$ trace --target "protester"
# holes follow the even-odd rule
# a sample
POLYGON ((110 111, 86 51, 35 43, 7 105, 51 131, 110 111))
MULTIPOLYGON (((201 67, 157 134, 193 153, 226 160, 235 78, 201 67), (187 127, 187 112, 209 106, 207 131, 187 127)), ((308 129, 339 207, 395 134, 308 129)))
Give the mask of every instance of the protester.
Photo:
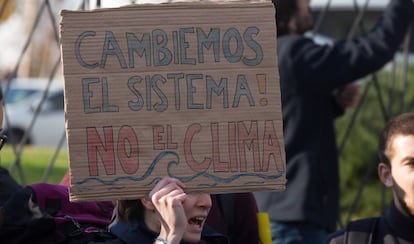
MULTIPOLYGON (((245 244, 255 244, 259 243, 259 238, 257 220, 257 215, 258 211, 255 198, 253 194, 249 192, 245 193, 215 194, 211 195, 212 205, 210 212, 207 218, 206 223, 215 230, 222 234, 226 235, 230 239, 230 243, 245 244)), ((60 184, 68 186, 70 181, 69 171, 67 171, 60 183, 60 184)))
POLYGON ((414 236, 413 232, 414 228, 414 113, 404 113, 390 120, 386 125, 381 134, 379 139, 378 152, 380 162, 378 166, 378 175, 382 183, 387 187, 392 189, 393 199, 386 213, 380 217, 359 220, 349 223, 347 227, 333 234, 330 238, 329 244, 340 243, 397 243, 401 244, 406 243, 414 243, 414 236))
POLYGON ((6 169, 0 167, 0 187, 2 192, 0 202, 0 240, 5 243, 12 244, 28 243, 37 244, 55 244, 53 243, 65 244, 86 243, 85 240, 101 240, 107 237, 112 237, 106 234, 108 225, 111 219, 114 207, 111 201, 73 202, 69 202, 69 196, 68 187, 56 184, 41 183, 31 184, 24 187, 19 185, 9 174, 6 169))
POLYGON ((184 242, 187 243, 228 243, 227 238, 204 225, 208 214, 212 204, 210 195, 205 193, 193 194, 186 194, 184 191, 184 186, 179 180, 171 178, 165 177, 156 185, 150 193, 148 198, 143 198, 139 200, 120 200, 118 203, 114 221, 110 226, 110 232, 114 234, 126 244, 136 244, 134 243, 150 244, 154 243, 161 244, 176 244, 184 242))
MULTIPOLYGON (((206 193, 199 193, 185 194, 184 186, 179 180, 166 177, 159 182, 150 193, 148 197, 136 200, 119 200, 114 215, 114 220, 109 228, 109 232, 105 230, 112 216, 111 202, 88 202, 72 203, 68 201, 68 188, 62 185, 41 183, 28 186, 21 189, 11 195, 0 209, 0 239, 8 243, 58 243, 63 244, 92 243, 120 244, 149 243, 205 243, 224 244, 228 243, 227 237, 216 232, 211 228, 204 225, 212 204, 210 195, 206 193)), ((7 174, 0 176, 0 178, 11 177, 7 174)))
POLYGON ((311 39, 302 35, 312 28, 312 18, 309 8, 309 0, 273 0, 276 10, 278 62, 281 86, 281 92, 286 158, 286 190, 282 192, 257 192, 255 196, 260 212, 269 212, 273 243, 323 243, 328 233, 336 229, 339 212, 339 188, 338 155, 334 124, 334 119, 344 112, 344 106, 354 104, 353 99, 359 97, 354 85, 349 84, 380 68, 390 60, 398 49, 404 38, 408 28, 414 17, 414 4, 412 0, 391 0, 374 29, 365 36, 336 42, 331 45, 318 45, 311 39))

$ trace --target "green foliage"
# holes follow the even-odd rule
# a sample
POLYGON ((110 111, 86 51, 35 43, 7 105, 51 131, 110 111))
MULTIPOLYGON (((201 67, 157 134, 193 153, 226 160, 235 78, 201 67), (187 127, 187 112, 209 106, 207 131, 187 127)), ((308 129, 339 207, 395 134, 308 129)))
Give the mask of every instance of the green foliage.
MULTIPOLYGON (((19 168, 16 165, 17 157, 10 145, 5 145, 1 151, 0 156, 0 165, 10 170, 13 176, 20 184, 29 184, 43 181, 43 177, 52 159, 54 158, 55 150, 47 148, 40 148, 28 146, 24 148, 19 161, 24 177, 22 179, 19 168)), ((52 183, 59 183, 61 179, 67 170, 68 166, 68 158, 66 150, 61 149, 58 154, 48 177, 47 176, 45 182, 52 183)))
POLYGON ((382 207, 389 204, 391 197, 391 191, 388 189, 384 189, 377 176, 377 143, 380 132, 388 119, 403 112, 412 111, 414 100, 414 70, 411 66, 405 79, 401 74, 406 72, 400 68, 396 70, 385 69, 379 73, 363 80, 361 84, 361 101, 359 107, 348 110, 345 115, 338 119, 336 122, 338 145, 345 144, 340 152, 340 175, 341 179, 340 184, 341 192, 340 196, 341 222, 344 224, 347 220, 380 215, 382 207), (348 135, 345 133, 350 127, 348 135), (363 95, 366 89, 366 96, 363 95), (357 191, 362 191, 359 195, 357 191))

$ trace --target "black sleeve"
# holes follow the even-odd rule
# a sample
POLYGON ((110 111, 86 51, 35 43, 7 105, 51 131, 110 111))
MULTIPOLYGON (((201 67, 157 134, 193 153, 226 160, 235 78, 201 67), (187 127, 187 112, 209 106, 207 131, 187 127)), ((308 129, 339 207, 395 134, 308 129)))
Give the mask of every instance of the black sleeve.
POLYGON ((360 78, 379 69, 391 59, 400 46, 406 34, 410 23, 414 18, 414 4, 412 0, 392 0, 386 9, 383 15, 371 32, 364 36, 347 41, 339 41, 331 45, 319 45, 309 38, 297 38, 290 50, 290 54, 293 59, 295 73, 299 80, 304 81, 313 81, 308 86, 316 86, 320 89, 327 89, 331 91, 337 87, 360 78))
POLYGON ((3 206, 8 199, 15 193, 21 190, 23 187, 19 185, 15 179, 10 175, 8 170, 3 167, 0 166, 0 206, 3 206))
POLYGON ((336 100, 334 95, 332 95, 331 101, 332 99, 333 113, 334 118, 337 118, 343 115, 344 115, 345 111, 345 109, 339 105, 337 101, 336 100))

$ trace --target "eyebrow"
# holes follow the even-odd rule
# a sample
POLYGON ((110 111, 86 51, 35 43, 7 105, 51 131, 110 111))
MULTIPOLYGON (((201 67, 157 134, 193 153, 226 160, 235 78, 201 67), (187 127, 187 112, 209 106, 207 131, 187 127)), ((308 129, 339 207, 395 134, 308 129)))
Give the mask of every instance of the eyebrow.
POLYGON ((404 163, 408 161, 413 161, 414 160, 414 156, 407 156, 403 158, 402 158, 401 162, 404 163))

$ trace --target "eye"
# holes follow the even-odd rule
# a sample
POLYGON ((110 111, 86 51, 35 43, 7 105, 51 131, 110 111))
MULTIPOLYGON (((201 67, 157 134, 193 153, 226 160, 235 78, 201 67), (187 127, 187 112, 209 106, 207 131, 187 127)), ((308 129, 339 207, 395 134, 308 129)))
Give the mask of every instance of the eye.
POLYGON ((414 169, 414 158, 411 158, 407 160, 404 164, 405 165, 409 167, 414 169))

